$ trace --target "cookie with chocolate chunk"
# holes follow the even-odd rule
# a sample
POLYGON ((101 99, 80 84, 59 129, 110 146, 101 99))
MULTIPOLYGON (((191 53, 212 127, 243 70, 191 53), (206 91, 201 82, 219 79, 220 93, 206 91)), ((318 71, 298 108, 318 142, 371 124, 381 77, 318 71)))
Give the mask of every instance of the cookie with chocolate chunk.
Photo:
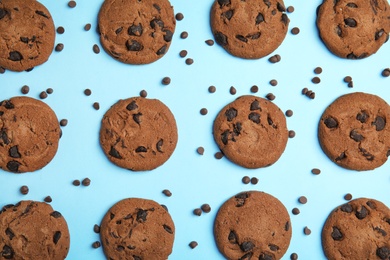
POLYGON ((359 198, 337 207, 331 212, 326 221, 322 230, 322 245, 325 254, 329 260, 348 259, 390 259, 390 209, 381 202, 373 199, 365 198, 359 198))
POLYGON ((167 52, 170 46, 175 29, 175 20, 173 8, 168 0, 129 0, 125 1, 117 0, 105 0, 101 7, 98 18, 100 37, 101 44, 106 52, 114 58, 122 62, 130 64, 146 64, 154 62, 164 56, 167 52))
POLYGON ((385 163, 390 153, 390 107, 384 100, 375 95, 359 92, 344 95, 336 99, 324 112, 321 117, 318 128, 318 137, 322 149, 329 158, 338 165, 348 169, 361 171, 374 169, 385 163))
POLYGON ((168 259, 168 256, 171 254, 175 235, 175 228, 174 223, 169 213, 160 205, 154 201, 140 198, 128 198, 118 202, 108 210, 101 223, 100 234, 104 252, 108 260, 109 259, 168 259))
POLYGON ((50 14, 46 7, 37 1, 33 0, 2 0, 0 3, 0 67, 14 71, 21 71, 30 69, 47 61, 54 48, 55 36, 55 32, 54 23, 50 14))
POLYGON ((246 95, 238 98, 234 101, 224 107, 217 116, 214 122, 213 131, 214 139, 225 156, 234 163, 247 168, 257 168, 269 166, 277 161, 284 151, 287 143, 288 133, 284 114, 275 104, 268 100, 254 96, 246 95))
POLYGON ((0 102, 0 168, 4 170, 16 173, 32 172, 40 169, 47 165, 54 157, 57 151, 61 132, 59 123, 55 113, 49 106, 42 101, 27 97, 22 96, 20 97, 15 97, 0 102))
POLYGON ((292 234, 291 224, 289 215, 283 204, 276 198, 266 193, 257 191, 248 191, 237 194, 226 201, 219 209, 214 224, 214 237, 219 250, 227 259, 258 259, 262 260, 275 259, 281 259, 287 250, 289 246, 292 234))
POLYGON ((215 0, 211 10, 211 28, 216 42, 232 55, 243 58, 250 59, 258 59, 268 55, 278 48, 285 38, 288 28, 289 20, 286 14, 286 9, 282 0, 255 0, 251 1, 233 0, 215 0))
POLYGON ((175 150, 178 138, 177 128, 175 119, 169 108, 160 101, 156 99, 148 99, 140 97, 135 97, 123 100, 120 100, 107 111, 102 120, 100 135, 100 143, 102 148, 108 159, 118 166, 135 171, 142 171, 155 169, 167 161, 175 150))
POLYGON ((359 59, 367 57, 377 52, 382 45, 389 39, 390 27, 390 8, 387 0, 324 0, 317 10, 317 25, 321 39, 330 51, 341 58, 354 59, 359 59))
POLYGON ((68 227, 66 221, 60 212, 56 211, 48 204, 42 202, 30 201, 22 201, 14 205, 5 205, 0 212, 0 259, 65 259, 68 253, 70 245, 70 237, 68 227))

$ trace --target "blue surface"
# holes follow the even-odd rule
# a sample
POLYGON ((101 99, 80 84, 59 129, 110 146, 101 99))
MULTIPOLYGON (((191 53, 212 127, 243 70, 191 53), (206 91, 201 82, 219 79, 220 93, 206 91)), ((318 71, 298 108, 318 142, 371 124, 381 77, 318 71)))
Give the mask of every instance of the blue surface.
POLYGON ((294 5, 295 11, 289 15, 291 28, 300 27, 300 33, 294 36, 289 32, 284 42, 273 54, 281 54, 282 61, 274 65, 268 62, 268 57, 258 60, 244 60, 228 55, 219 45, 207 46, 204 41, 212 38, 209 22, 209 13, 213 0, 188 1, 170 0, 176 11, 184 13, 184 20, 178 22, 171 47, 164 57, 153 64, 140 66, 126 65, 116 61, 102 50, 98 55, 91 50, 96 42, 101 48, 96 30, 97 16, 102 1, 77 1, 77 6, 71 10, 65 0, 42 0, 53 16, 56 27, 63 26, 66 33, 56 36, 56 43, 64 43, 64 49, 61 53, 53 52, 48 62, 29 72, 16 73, 8 71, 0 77, 0 100, 21 94, 20 90, 23 85, 31 86, 29 96, 38 98, 40 92, 52 87, 55 92, 43 101, 50 105, 60 119, 66 118, 70 121, 63 131, 58 152, 51 163, 40 171, 18 175, 0 171, 0 205, 15 203, 20 200, 41 200, 49 194, 53 199, 52 206, 63 214, 68 223, 71 235, 71 245, 68 259, 104 259, 102 248, 94 249, 90 245, 100 237, 92 231, 94 224, 99 224, 106 211, 116 202, 126 197, 138 197, 151 199, 168 206, 176 227, 174 247, 170 259, 223 259, 214 242, 212 228, 217 210, 224 201, 238 192, 246 190, 260 190, 271 194, 283 202, 291 215, 293 234, 290 246, 284 258, 288 260, 291 253, 296 252, 300 259, 324 259, 320 237, 322 226, 331 209, 346 201, 342 197, 349 192, 355 197, 371 197, 390 205, 390 162, 373 171, 358 172, 342 169, 330 161, 320 149, 317 139, 317 125, 322 112, 334 99, 343 94, 360 91, 376 94, 390 102, 390 78, 383 78, 380 74, 384 68, 389 67, 390 43, 385 44, 376 54, 363 60, 354 61, 337 58, 327 50, 320 40, 315 25, 315 10, 322 0, 300 1, 285 1, 286 6, 294 5), (101 118, 107 109, 119 99, 137 96, 142 89, 148 90, 148 98, 158 98, 170 108, 176 118, 179 132, 179 141, 173 156, 162 166, 150 172, 132 172, 118 167, 109 162, 100 148, 98 139, 101 118), (274 102, 284 111, 291 108, 295 113, 287 122, 289 129, 296 130, 296 137, 289 140, 286 150, 278 162, 268 168, 249 170, 235 165, 226 159, 216 160, 214 156, 218 149, 212 138, 212 122, 220 109, 240 95, 249 94, 251 85, 259 85, 258 96, 263 97, 271 91, 276 97, 274 102), (199 217, 193 215, 192 210, 208 202, 213 210, 199 217), (88 177, 92 180, 90 187, 76 187, 71 184, 73 180, 88 177), (240 181, 244 175, 260 178, 257 185, 245 185, 240 181), (185 49, 194 60, 194 64, 189 66, 177 54, 185 49), (313 69, 322 66, 321 83, 316 85, 310 81, 315 76, 313 69), (304 86, 316 92, 316 98, 311 100, 300 94, 304 86), (342 79, 348 75, 353 76, 354 88, 348 88, 342 79), (21 195, 18 188, 27 184, 31 190, 28 195, 21 195), (163 86, 160 81, 166 76, 172 77, 171 85, 163 86), (297 200, 302 194, 308 198, 308 203, 302 206, 297 200), (198 146, 206 148, 203 157, 195 152, 198 146), (317 177, 311 173, 311 168, 320 168, 322 172, 317 177), (216 85, 217 91, 213 94, 207 93, 209 85, 216 85), (167 188, 174 194, 167 198, 160 192, 167 188), (302 233, 305 225, 313 231, 308 237, 302 233), (193 250, 187 245, 194 240, 200 244, 193 250), (92 23, 92 29, 86 33, 83 28, 86 23, 92 23), (228 92, 232 85, 238 90, 234 97, 228 92), (297 206, 302 213, 295 216, 290 211, 297 206), (200 115, 199 110, 204 107, 210 112, 205 116, 200 115), (188 31, 188 39, 180 39, 181 31, 188 31), (92 89, 92 95, 87 97, 82 92, 87 88, 92 89), (276 78, 279 84, 273 88, 268 82, 276 78), (100 111, 92 108, 93 102, 100 102, 100 111))

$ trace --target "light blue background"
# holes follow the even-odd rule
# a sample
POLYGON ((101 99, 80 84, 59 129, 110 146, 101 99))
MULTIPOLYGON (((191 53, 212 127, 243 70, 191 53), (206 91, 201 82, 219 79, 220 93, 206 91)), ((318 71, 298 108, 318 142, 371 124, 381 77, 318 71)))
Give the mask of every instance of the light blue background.
POLYGON ((209 13, 213 0, 188 1, 170 0, 176 12, 184 13, 184 20, 178 21, 170 50, 164 57, 153 64, 137 66, 121 64, 102 51, 97 55, 91 49, 96 42, 101 48, 96 30, 97 16, 102 1, 78 0, 76 8, 70 9, 65 0, 42 0, 53 16, 56 27, 63 26, 66 33, 56 36, 56 43, 64 43, 64 49, 61 53, 53 52, 48 62, 29 72, 16 73, 8 71, 0 77, 0 100, 21 94, 20 90, 23 85, 31 86, 29 96, 38 98, 40 92, 52 87, 55 92, 44 100, 56 113, 59 119, 67 118, 69 122, 63 131, 57 155, 49 165, 36 172, 17 175, 0 171, 0 206, 22 200, 41 200, 49 194, 53 199, 51 205, 65 216, 71 233, 71 244, 68 259, 104 259, 102 248, 94 249, 90 245, 100 237, 92 231, 94 224, 99 224, 106 211, 116 202, 126 197, 138 197, 152 199, 168 207, 176 227, 174 247, 170 259, 223 259, 214 242, 212 228, 217 210, 224 201, 238 192, 246 190, 260 190, 271 194, 283 202, 291 216, 293 235, 290 246, 284 258, 289 259, 291 253, 296 252, 300 259, 324 259, 320 237, 322 226, 331 209, 346 201, 342 197, 349 192, 355 197, 371 197, 390 205, 389 188, 389 163, 373 171, 359 172, 344 170, 330 161, 320 149, 316 134, 318 120, 324 109, 338 96, 356 91, 362 91, 379 95, 390 102, 390 80, 379 75, 383 69, 389 67, 390 43, 385 44, 375 55, 363 60, 354 61, 337 58, 327 50, 319 39, 315 24, 316 10, 321 0, 299 1, 285 0, 285 6, 295 6, 295 11, 289 15, 290 21, 289 29, 299 27, 301 31, 298 35, 287 34, 285 41, 273 54, 281 54, 282 61, 274 65, 268 62, 268 57, 258 60, 244 60, 228 55, 219 45, 207 46, 204 41, 212 38, 209 22, 209 13), (111 164, 100 149, 98 138, 101 118, 107 109, 119 99, 137 96, 142 89, 148 90, 148 98, 158 98, 168 106, 176 117, 179 133, 179 141, 172 157, 162 166, 150 172, 131 172, 111 164), (214 156, 218 149, 212 138, 212 121, 222 107, 240 95, 249 94, 251 85, 259 85, 258 96, 263 97, 270 92, 276 95, 275 103, 284 111, 291 108, 294 112, 293 117, 287 118, 288 128, 296 131, 296 137, 289 140, 286 150, 278 162, 268 168, 249 170, 235 165, 226 159, 216 160, 214 156), (199 217, 193 215, 192 210, 208 202, 213 210, 199 217), (90 187, 76 187, 71 184, 73 180, 88 177, 92 180, 90 187), (243 185, 241 179, 244 175, 260 178, 257 185, 243 185), (315 75, 313 69, 322 66, 321 83, 316 85, 310 82, 315 75), (194 59, 194 65, 188 66, 178 54, 183 49, 188 51, 188 57, 194 59), (300 94, 304 86, 316 92, 316 98, 311 100, 300 94), (349 89, 342 79, 348 75, 352 76, 355 88, 349 89), (19 187, 27 184, 31 190, 27 196, 20 195, 19 187), (161 85, 161 78, 171 76, 172 82, 167 86, 161 85), (308 204, 302 205, 296 201, 302 194, 308 198, 308 204), (298 207, 302 213, 297 216, 290 214, 293 207, 298 207), (311 173, 311 168, 320 168, 322 172, 317 177, 311 173), (217 91, 213 94, 207 93, 209 85, 216 85, 217 91), (174 194, 167 198, 160 192, 167 188, 174 194), (206 149, 202 157, 195 152, 200 145, 206 149), (305 225, 313 231, 308 237, 302 233, 305 225), (193 250, 187 245, 194 240, 200 244, 193 250), (228 93, 231 85, 237 89, 236 97, 228 93), (92 29, 86 33, 83 28, 86 23, 92 23, 92 29), (200 115, 199 110, 204 107, 210 112, 205 116, 200 115), (188 39, 180 39, 181 31, 188 31, 188 39), (269 85, 270 79, 277 79, 279 84, 275 87, 269 85), (88 97, 83 94, 85 88, 92 89, 92 95, 88 97), (92 108, 93 102, 99 102, 101 109, 97 111, 92 108))

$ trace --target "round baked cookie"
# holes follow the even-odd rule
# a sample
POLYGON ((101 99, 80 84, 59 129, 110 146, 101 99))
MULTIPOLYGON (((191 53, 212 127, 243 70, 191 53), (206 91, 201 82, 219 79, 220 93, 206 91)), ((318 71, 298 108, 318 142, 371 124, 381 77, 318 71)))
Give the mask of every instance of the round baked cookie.
POLYGON ((177 143, 178 137, 176 122, 174 117, 169 108, 160 101, 156 99, 148 99, 140 97, 135 97, 123 100, 120 100, 107 111, 102 120, 100 135, 100 143, 104 152, 113 163, 121 167, 135 171, 139 171, 152 170, 165 163, 170 157, 174 151, 177 143))
POLYGON ((390 153, 390 107, 384 100, 375 95, 359 92, 344 95, 338 98, 330 105, 326 109, 322 115, 319 123, 318 132, 319 141, 322 149, 329 158, 338 165, 348 169, 356 170, 360 171, 365 170, 371 170, 380 166, 385 163, 390 153))
POLYGON ((234 0, 215 0, 211 10, 211 26, 212 32, 217 43, 223 47, 226 51, 235 56, 248 59, 258 59, 268 55, 278 48, 285 38, 288 28, 289 20, 286 14, 286 9, 282 0, 254 0, 250 1, 234 0))
POLYGON ((14 205, 6 205, 0 212, 0 259, 50 259, 61 260, 65 259, 68 253, 70 245, 70 237, 66 221, 60 212, 54 211, 52 207, 46 203, 33 201, 22 201, 14 205))
POLYGON ((390 8, 387 0, 324 0, 317 10, 317 25, 321 39, 330 51, 339 57, 351 59, 359 59, 367 57, 375 53, 389 38, 390 26, 390 8))
POLYGON ((246 95, 238 98, 234 101, 223 108, 217 116, 214 122, 213 131, 214 139, 225 156, 234 163, 247 168, 257 168, 269 166, 277 161, 284 151, 287 143, 288 133, 285 116, 281 110, 274 104, 270 101, 256 96, 246 95))
POLYGON ((390 259, 390 209, 381 202, 373 199, 363 198, 359 198, 337 207, 329 215, 324 225, 322 232, 322 245, 325 254, 329 260, 350 259, 390 259))
POLYGON ((47 165, 53 158, 57 151, 61 132, 58 120, 53 110, 48 105, 41 101, 27 97, 15 97, 0 102, 0 168, 10 172, 19 173, 30 172, 38 170, 47 165))
POLYGON ((226 201, 219 209, 214 224, 214 237, 219 250, 227 259, 250 259, 271 260, 281 259, 287 250, 289 246, 292 234, 291 224, 289 215, 283 204, 276 198, 266 193, 257 191, 248 191, 237 194, 226 201))
POLYGON ((175 29, 175 20, 173 8, 168 0, 129 0, 125 1, 117 0, 105 0, 100 10, 98 18, 100 37, 101 43, 106 52, 114 58, 122 62, 130 64, 146 64, 151 63, 161 58, 169 49, 175 29))
POLYGON ((55 27, 51 16, 46 7, 37 1, 33 0, 2 0, 0 3, 0 30, 1 34, 0 41, 0 67, 14 71, 21 71, 30 69, 47 61, 54 48, 55 36, 55 27))
POLYGON ((107 258, 115 260, 122 259, 132 259, 136 260, 143 259, 151 259, 166 260, 171 253, 174 241, 175 227, 170 215, 163 207, 154 201, 146 199, 136 198, 128 198, 118 202, 108 210, 101 223, 100 234, 104 252, 107 258))

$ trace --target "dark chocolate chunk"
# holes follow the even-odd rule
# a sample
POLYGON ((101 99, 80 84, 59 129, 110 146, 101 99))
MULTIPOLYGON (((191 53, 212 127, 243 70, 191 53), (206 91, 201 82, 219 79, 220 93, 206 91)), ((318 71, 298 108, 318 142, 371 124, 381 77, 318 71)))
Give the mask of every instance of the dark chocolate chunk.
POLYGON ((165 54, 167 47, 167 45, 163 45, 156 53, 157 55, 161 55, 165 54))
POLYGON ((150 25, 152 29, 156 29, 156 25, 161 28, 165 27, 164 26, 164 22, 162 20, 155 18, 157 19, 153 19, 150 23, 150 25))
POLYGON ((61 232, 60 231, 56 231, 54 234, 53 239, 54 244, 57 244, 59 240, 61 237, 61 232))
POLYGON ((264 18, 263 14, 259 13, 256 18, 256 20, 255 24, 257 25, 261 23, 262 22, 264 22, 264 18))
POLYGON ((287 27, 287 25, 289 21, 289 20, 286 14, 282 14, 281 20, 287 27))
POLYGON ((191 241, 189 244, 190 248, 193 249, 198 246, 198 243, 195 241, 191 241))
POLYGON ((354 129, 354 131, 353 129, 350 133, 350 138, 357 142, 361 142, 364 138, 363 135, 362 135, 357 132, 358 131, 354 129))
POLYGON ((277 7, 278 11, 283 12, 287 11, 286 10, 285 6, 284 6, 278 2, 277 3, 277 7))
POLYGON ((109 155, 118 159, 122 159, 122 157, 116 149, 112 146, 111 147, 109 154, 109 155))
POLYGON ((371 124, 374 125, 375 125, 376 129, 376 131, 380 131, 384 129, 386 124, 386 122, 384 118, 380 116, 378 116, 374 119, 376 120, 371 124))
POLYGON ((383 29, 380 30, 375 33, 375 40, 379 40, 382 35, 386 33, 385 32, 383 29))
POLYGON ((201 208, 203 212, 208 213, 211 211, 211 208, 209 204, 205 203, 206 204, 202 204, 201 208))
POLYGON ((390 256, 390 248, 385 247, 381 247, 376 250, 376 255, 381 259, 388 259, 390 256))
POLYGON ((134 100, 133 101, 129 103, 126 107, 126 109, 130 111, 134 110, 138 108, 138 106, 134 100))
POLYGON ((42 11, 38 10, 36 10, 35 13, 39 15, 48 19, 50 17, 42 11))
POLYGON ((356 117, 356 119, 362 123, 365 123, 367 120, 369 116, 368 115, 365 111, 361 111, 361 113, 358 113, 356 117))
POLYGON ((13 249, 9 246, 8 245, 4 245, 3 248, 4 249, 0 252, 2 257, 4 257, 6 259, 13 259, 14 257, 14 253, 13 249))
POLYGON ((249 114, 248 119, 257 124, 261 123, 260 122, 260 114, 253 112, 249 114))
POLYGON ((375 227, 374 230, 381 234, 383 236, 387 236, 387 232, 384 230, 378 227, 375 227))
POLYGON ((143 146, 138 146, 140 147, 137 147, 135 151, 138 153, 140 153, 147 152, 147 148, 143 146))
POLYGON ((12 230, 8 227, 5 231, 6 234, 9 238, 11 241, 15 236, 15 235, 12 230))
POLYGON ((341 211, 348 213, 351 213, 353 210, 352 206, 349 204, 347 203, 345 204, 340 207, 341 211))
POLYGON ((342 152, 336 159, 335 157, 335 161, 339 161, 346 158, 346 156, 345 152, 342 152))
POLYGON ((91 184, 91 180, 88 178, 84 178, 81 183, 83 186, 89 186, 91 184))
POLYGON ((229 10, 227 11, 223 13, 222 12, 222 17, 223 15, 226 19, 230 20, 232 17, 234 13, 233 10, 229 10))
POLYGON ((94 44, 92 50, 93 48, 93 52, 96 54, 99 54, 100 52, 100 47, 96 44, 94 44))
POLYGON ((9 170, 12 172, 18 172, 19 168, 19 166, 22 164, 17 161, 11 160, 13 161, 9 161, 6 166, 8 169, 9 170))
POLYGON ((13 158, 21 158, 21 155, 18 150, 18 146, 16 145, 14 146, 12 146, 9 150, 9 156, 13 158))
POLYGON ((240 248, 243 252, 247 252, 252 250, 255 246, 252 242, 248 241, 244 241, 240 246, 240 248))
POLYGON ((122 32, 123 31, 123 27, 120 27, 115 30, 115 34, 118 34, 122 32))
POLYGON ((274 259, 273 255, 272 255, 268 253, 263 253, 259 256, 259 260, 274 260, 274 259))
POLYGON ((21 194, 26 195, 28 194, 29 190, 28 186, 24 185, 20 187, 20 190, 21 194))
POLYGON ((248 193, 244 192, 243 192, 241 193, 240 193, 235 196, 236 200, 236 207, 240 207, 244 205, 246 200, 249 196, 248 193))
POLYGON ((141 118, 142 114, 143 113, 138 112, 137 114, 133 114, 133 119, 139 126, 141 122, 140 116, 141 118))
POLYGON ((260 110, 261 112, 261 109, 258 101, 256 100, 252 102, 250 106, 250 110, 252 111, 256 110, 260 110))
POLYGON ((338 125, 338 123, 335 118, 331 117, 329 117, 330 118, 326 118, 324 121, 324 125, 325 123, 326 127, 332 129, 332 128, 336 128, 338 125))
POLYGON ((164 41, 169 42, 172 40, 173 36, 173 32, 169 30, 164 30, 165 34, 163 37, 164 39, 164 41))
POLYGON ((220 32, 216 32, 214 35, 216 42, 221 45, 224 46, 228 44, 228 41, 227 36, 220 32))
POLYGON ((355 19, 351 18, 348 18, 344 19, 344 22, 347 26, 352 27, 356 27, 357 25, 357 23, 355 19))
POLYGON ((263 0, 263 2, 267 5, 268 9, 271 5, 270 1, 268 0, 263 0))
POLYGON ((147 210, 140 209, 137 211, 137 215, 136 220, 139 222, 145 222, 148 214, 147 211, 147 210))
POLYGON ((221 7, 227 5, 229 5, 231 3, 230 0, 218 0, 218 2, 221 7))
POLYGON ((133 40, 129 40, 127 41, 126 42, 126 46, 128 51, 141 51, 143 49, 143 45, 137 41, 133 40))
POLYGON ((237 118, 237 113, 238 113, 236 109, 234 108, 228 108, 230 109, 226 110, 225 115, 227 117, 227 121, 229 121, 229 122, 233 120, 236 116, 237 118))
POLYGON ((8 59, 12 61, 21 61, 23 58, 22 54, 20 52, 16 51, 13 51, 9 53, 9 57, 8 59))
POLYGON ((228 241, 233 244, 237 244, 237 236, 235 232, 235 231, 232 230, 232 232, 231 230, 228 236, 228 241))
POLYGON ((236 38, 241 41, 246 43, 248 41, 244 36, 240 35, 236 35, 236 38))
POLYGON ((175 15, 175 19, 178 21, 180 21, 184 19, 184 15, 182 13, 178 13, 175 15))
POLYGON ((171 227, 165 224, 163 226, 164 230, 171 234, 173 234, 173 231, 171 227))
POLYGON ((61 213, 57 211, 54 211, 49 215, 55 218, 59 218, 63 216, 62 215, 61 213))
POLYGON ((128 28, 128 33, 129 35, 140 36, 142 35, 143 31, 142 25, 140 23, 137 25, 134 24, 132 25, 128 28))
POLYGON ((6 10, 2 8, 0 8, 0 20, 4 18, 7 14, 8 13, 7 10, 6 10))
POLYGON ((368 211, 366 207, 364 206, 362 206, 359 212, 357 209, 355 216, 356 214, 356 216, 359 220, 363 219, 368 215, 368 211))
POLYGON ((334 240, 339 241, 343 239, 343 235, 340 230, 339 228, 335 227, 333 227, 333 232, 332 230, 331 236, 334 240))

